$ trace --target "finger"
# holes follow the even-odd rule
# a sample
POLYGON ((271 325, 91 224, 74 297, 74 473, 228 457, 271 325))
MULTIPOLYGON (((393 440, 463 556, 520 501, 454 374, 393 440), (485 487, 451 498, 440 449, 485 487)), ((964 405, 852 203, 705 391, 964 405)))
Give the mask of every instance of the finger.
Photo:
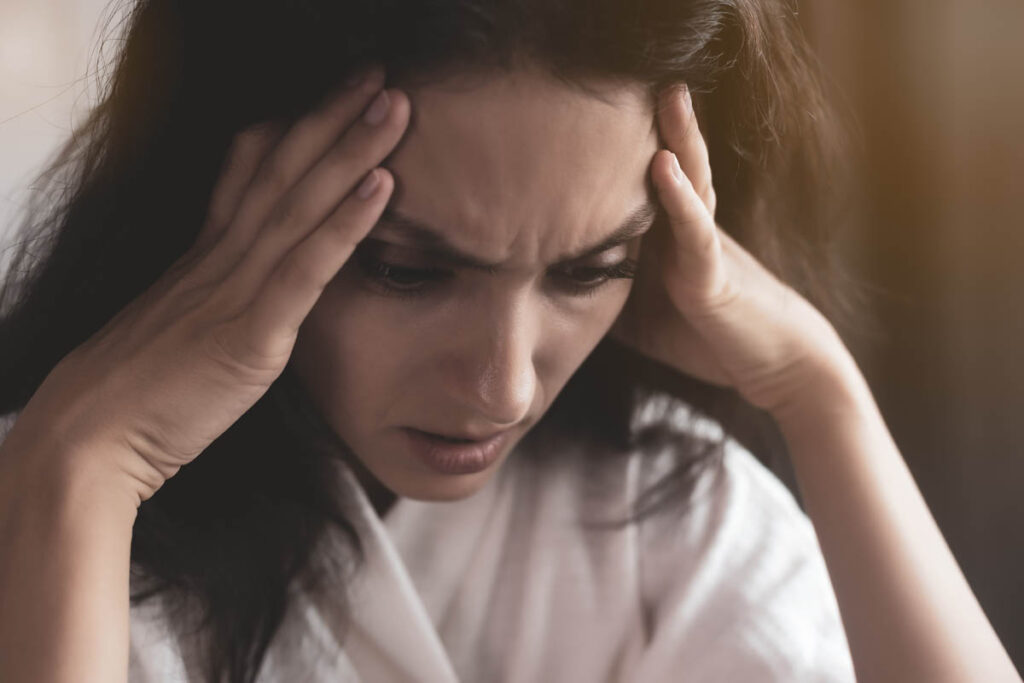
POLYGON ((386 169, 376 168, 369 173, 358 190, 350 195, 320 226, 301 242, 278 264, 241 320, 243 337, 265 345, 260 352, 271 359, 283 351, 291 349, 300 327, 327 285, 351 256, 355 248, 378 220, 394 188, 394 178, 386 169))
POLYGON ((383 86, 385 75, 382 67, 374 66, 362 82, 352 88, 339 91, 322 106, 295 123, 263 160, 245 191, 237 210, 215 250, 217 254, 210 259, 215 270, 222 274, 228 271, 244 256, 268 214, 278 202, 306 173, 357 118, 383 86))
POLYGON ((390 106, 383 120, 373 123, 361 120, 351 127, 279 203, 243 259, 223 283, 224 287, 241 294, 241 298, 249 301, 276 265, 288 252, 326 219, 368 172, 384 160, 404 133, 409 118, 410 104, 407 96, 399 90, 384 90, 390 106))
POLYGON ((244 191, 251 181, 264 157, 279 142, 285 131, 284 125, 267 122, 250 127, 236 136, 226 156, 220 175, 212 193, 206 219, 195 241, 196 249, 203 252, 221 235, 235 214, 244 191))
POLYGON ((708 149, 699 128, 698 121, 692 105, 692 98, 689 88, 684 85, 678 89, 670 88, 662 92, 659 101, 659 130, 670 151, 676 154, 683 172, 690 180, 696 192, 701 198, 710 213, 714 215, 715 203, 708 149))
POLYGON ((719 231, 711 215, 689 180, 683 173, 674 154, 666 150, 660 150, 652 163, 652 177, 668 218, 673 245, 663 256, 667 260, 666 277, 669 293, 678 306, 688 312, 715 305, 730 295, 719 231))

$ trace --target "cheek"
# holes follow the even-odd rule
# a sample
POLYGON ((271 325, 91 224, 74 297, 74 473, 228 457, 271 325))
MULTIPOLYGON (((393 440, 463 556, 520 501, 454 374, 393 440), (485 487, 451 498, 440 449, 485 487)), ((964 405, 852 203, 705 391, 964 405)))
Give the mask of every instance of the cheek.
POLYGON ((550 380, 556 384, 565 383, 608 332, 623 309, 630 293, 632 281, 623 280, 610 283, 606 289, 592 300, 569 313, 559 313, 549 318, 546 324, 545 343, 546 352, 539 357, 547 359, 550 364, 543 368, 550 373, 550 380))
POLYGON ((407 332, 392 323, 369 298, 356 294, 329 290, 316 304, 300 329, 293 356, 295 366, 305 384, 315 396, 321 409, 336 423, 360 422, 380 415, 402 386, 403 364, 414 341, 407 332))
POLYGON ((586 320, 580 322, 581 326, 586 328, 589 334, 598 336, 596 343, 608 331, 624 308, 635 281, 628 279, 615 280, 608 287, 608 291, 599 297, 590 310, 586 320))

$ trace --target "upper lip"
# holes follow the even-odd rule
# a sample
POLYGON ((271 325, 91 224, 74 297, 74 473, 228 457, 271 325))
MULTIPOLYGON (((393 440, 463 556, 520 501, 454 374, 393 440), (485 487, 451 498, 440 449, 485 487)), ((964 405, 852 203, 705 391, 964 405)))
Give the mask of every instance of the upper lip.
POLYGON ((507 429, 484 434, 476 433, 477 434, 463 433, 456 434, 448 433, 434 432, 411 427, 410 430, 431 436, 437 436, 452 439, 457 439, 473 441, 486 441, 505 433, 507 429))

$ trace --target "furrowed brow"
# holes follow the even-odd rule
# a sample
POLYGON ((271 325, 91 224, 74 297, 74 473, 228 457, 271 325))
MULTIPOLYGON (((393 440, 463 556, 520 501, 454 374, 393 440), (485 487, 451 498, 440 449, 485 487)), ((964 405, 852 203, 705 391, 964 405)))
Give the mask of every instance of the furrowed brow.
MULTIPOLYGON (((449 242, 438 229, 424 222, 408 216, 391 207, 386 207, 378 222, 387 226, 387 232, 401 238, 403 246, 418 249, 450 266, 485 271, 491 273, 496 272, 501 264, 482 261, 477 258, 458 249, 449 242)), ((656 219, 657 209, 654 203, 649 199, 631 212, 615 230, 599 242, 574 254, 563 254, 557 259, 557 263, 565 263, 596 255, 636 238, 648 230, 656 219)), ((372 231, 365 241, 381 242, 372 238, 372 231)))

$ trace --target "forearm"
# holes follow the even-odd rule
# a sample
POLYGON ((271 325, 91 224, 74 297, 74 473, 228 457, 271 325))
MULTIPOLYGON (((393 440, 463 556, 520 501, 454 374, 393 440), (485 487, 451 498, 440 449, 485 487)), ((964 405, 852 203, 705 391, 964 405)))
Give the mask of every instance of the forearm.
POLYGON ((127 680, 129 610, 128 589, 131 535, 139 498, 99 471, 90 472, 81 468, 58 475, 51 469, 29 464, 0 449, 0 611, 0 680, 11 683, 114 682, 127 680))
POLYGON ((813 522, 834 588, 859 681, 863 683, 921 681, 937 683, 1006 682, 1021 680, 977 601, 938 528, 890 434, 862 375, 848 354, 842 355, 800 405, 776 416, 788 445, 798 485, 808 514, 813 522))

